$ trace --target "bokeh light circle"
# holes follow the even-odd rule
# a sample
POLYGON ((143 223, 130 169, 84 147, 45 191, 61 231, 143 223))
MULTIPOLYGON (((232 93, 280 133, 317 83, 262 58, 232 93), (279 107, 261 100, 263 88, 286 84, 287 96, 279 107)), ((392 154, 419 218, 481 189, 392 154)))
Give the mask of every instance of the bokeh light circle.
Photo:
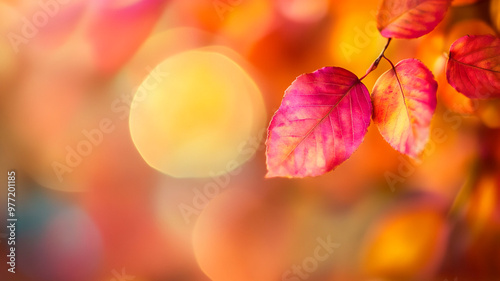
POLYGON ((246 71, 230 58, 220 53, 211 51, 192 50, 180 53, 166 59, 154 68, 138 89, 132 101, 129 122, 131 135, 136 147, 146 162, 154 168, 166 174, 176 177, 207 177, 229 172, 248 160, 254 154, 241 151, 248 138, 255 136, 262 127, 265 119, 265 111, 260 90, 246 71))

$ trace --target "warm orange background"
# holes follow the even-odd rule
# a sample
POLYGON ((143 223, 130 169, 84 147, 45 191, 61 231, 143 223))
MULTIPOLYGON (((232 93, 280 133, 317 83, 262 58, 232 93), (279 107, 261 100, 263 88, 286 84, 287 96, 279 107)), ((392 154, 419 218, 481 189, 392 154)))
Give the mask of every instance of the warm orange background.
MULTIPOLYGON (((7 218, 7 171, 16 170, 17 252, 16 274, 7 273, 8 241, 0 235, 0 280, 94 281, 125 280, 147 281, 164 280, 170 281, 379 280, 474 280, 500 280, 500 101, 470 101, 447 84, 444 72, 447 51, 455 40, 467 34, 498 34, 500 26, 500 1, 456 1, 443 22, 431 33, 416 40, 394 40, 386 54, 393 61, 414 57, 426 63, 438 82, 438 108, 432 121, 431 138, 420 162, 409 160, 385 143, 373 123, 359 151, 334 171, 313 179, 265 179, 265 131, 270 118, 279 106, 285 89, 299 75, 326 66, 341 66, 362 77, 387 41, 376 31, 377 0, 70 0, 0 0, 0 163, 5 189, 0 192, 0 221, 7 218), (322 247, 326 240, 336 244, 334 249, 322 247)), ((390 67, 385 61, 363 81, 370 91, 378 76, 390 67)))

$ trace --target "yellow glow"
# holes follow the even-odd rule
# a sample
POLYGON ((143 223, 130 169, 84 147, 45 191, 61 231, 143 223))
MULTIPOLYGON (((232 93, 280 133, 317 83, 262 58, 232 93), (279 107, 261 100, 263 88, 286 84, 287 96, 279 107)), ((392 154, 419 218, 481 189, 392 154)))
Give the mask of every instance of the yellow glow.
POLYGON ((223 25, 221 26, 220 33, 223 37, 231 39, 235 41, 235 43, 245 46, 252 43, 266 33, 272 23, 273 16, 272 3, 268 0, 254 0, 252 1, 244 1, 239 5, 232 6, 230 9, 221 14, 221 18, 223 25))
POLYGON ((263 128, 265 117, 263 101, 258 87, 245 71, 237 64, 226 56, 219 53, 195 50, 181 53, 168 58, 157 66, 153 72, 162 73, 165 77, 156 80, 154 74, 148 76, 135 94, 131 108, 129 124, 133 141, 138 150, 149 165, 166 174, 176 177, 207 177, 228 172, 248 160, 254 153, 247 150, 241 151, 248 139, 258 135, 258 130, 263 128))
POLYGON ((496 101, 491 101, 487 102, 489 103, 485 103, 478 113, 481 119, 485 125, 491 128, 500 128, 500 102, 496 101))
POLYGON ((427 211, 422 209, 411 213, 403 213, 387 221, 381 225, 378 231, 370 242, 365 256, 364 263, 365 270, 371 275, 381 277, 391 277, 412 276, 425 270, 432 262, 435 253, 434 248, 439 245, 439 233, 443 226, 443 221, 437 212, 427 211))
POLYGON ((495 178, 491 176, 486 176, 478 183, 477 192, 472 199, 472 203, 469 207, 469 212, 468 217, 469 223, 473 226, 476 231, 483 229, 488 222, 492 217, 495 211, 497 194, 496 193, 496 185, 495 178))
MULTIPOLYGON (((333 60, 337 62, 336 64, 346 68, 358 75, 364 74, 375 58, 379 55, 380 51, 386 43, 387 39, 381 36, 376 27, 376 21, 372 18, 375 17, 368 12, 364 12, 363 14, 359 13, 347 14, 341 12, 338 16, 342 18, 332 26, 332 30, 329 33, 329 38, 330 54, 333 60)), ((372 75, 367 76, 367 86, 375 82, 377 75, 372 75)))
POLYGON ((484 183, 483 182, 483 187, 480 193, 477 213, 478 219, 486 222, 491 214, 492 214, 495 207, 495 184, 494 179, 486 179, 484 183))

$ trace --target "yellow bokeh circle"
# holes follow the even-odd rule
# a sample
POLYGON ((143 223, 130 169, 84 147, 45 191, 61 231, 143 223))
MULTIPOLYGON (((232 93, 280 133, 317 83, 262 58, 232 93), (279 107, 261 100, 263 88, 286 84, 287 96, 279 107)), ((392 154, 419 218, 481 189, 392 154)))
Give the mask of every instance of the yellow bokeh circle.
POLYGON ((131 109, 129 121, 131 136, 136 147, 146 162, 152 167, 166 174, 176 177, 208 177, 229 172, 248 160, 253 154, 244 149, 248 139, 257 136, 264 126, 265 114, 264 104, 258 86, 242 67, 227 56, 218 52, 202 50, 190 50, 169 57, 154 68, 138 89, 131 104, 131 109))

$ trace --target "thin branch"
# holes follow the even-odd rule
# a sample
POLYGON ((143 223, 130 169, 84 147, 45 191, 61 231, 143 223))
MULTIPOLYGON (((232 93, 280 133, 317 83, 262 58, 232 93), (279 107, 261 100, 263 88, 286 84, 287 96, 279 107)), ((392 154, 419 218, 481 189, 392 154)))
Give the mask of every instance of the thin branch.
POLYGON ((382 57, 390 63, 391 67, 395 70, 395 67, 391 60, 389 59, 384 55, 382 57))
POLYGON ((390 44, 390 43, 392 40, 392 38, 388 38, 388 40, 385 46, 380 54, 377 58, 372 64, 364 76, 360 78, 360 81, 364 79, 367 75, 376 69, 382 58, 383 57, 385 56, 385 52, 390 44))

